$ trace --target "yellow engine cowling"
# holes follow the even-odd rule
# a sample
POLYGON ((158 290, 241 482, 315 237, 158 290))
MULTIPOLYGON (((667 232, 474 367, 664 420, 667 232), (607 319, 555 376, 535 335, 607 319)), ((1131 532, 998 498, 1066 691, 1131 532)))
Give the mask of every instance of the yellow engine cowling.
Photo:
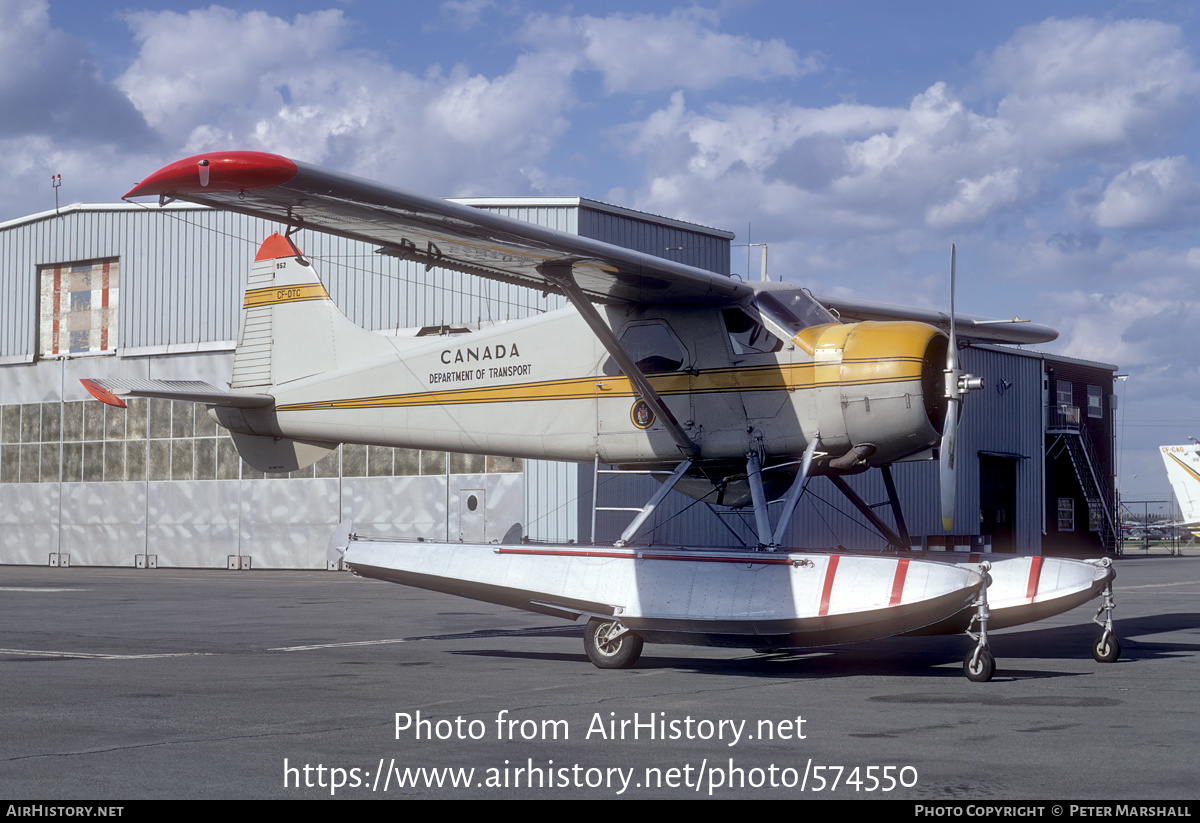
MULTIPOLYGON (((813 355, 820 456, 814 460, 810 475, 856 473, 925 451, 938 444, 948 405, 943 387, 948 337, 935 327, 920 323, 866 321, 852 324, 830 324, 806 329, 793 341, 813 355)), ((675 488, 686 495, 736 508, 751 504, 744 461, 726 460, 699 463, 675 488)), ((799 454, 767 454, 762 468, 764 487, 769 500, 783 494, 797 473, 799 454)))
POLYGON ((939 442, 947 405, 943 387, 948 337, 934 326, 913 322, 866 322, 820 326, 811 339, 818 386, 817 407, 821 450, 829 456, 813 467, 816 472, 848 473, 888 463, 929 449, 939 442), (858 448, 857 458, 847 453, 858 448), (847 459, 839 465, 838 458, 844 455, 847 459))

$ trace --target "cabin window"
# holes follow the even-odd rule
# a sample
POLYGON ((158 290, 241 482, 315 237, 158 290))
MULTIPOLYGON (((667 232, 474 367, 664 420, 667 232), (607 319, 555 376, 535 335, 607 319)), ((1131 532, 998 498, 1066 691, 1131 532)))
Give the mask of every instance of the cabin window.
POLYGON ((116 258, 96 261, 39 266, 39 357, 53 358, 115 353, 117 346, 117 328, 119 285, 119 266, 116 258))
MULTIPOLYGON (((627 326, 622 332, 619 339, 621 346, 643 374, 677 371, 682 368, 685 362, 685 355, 683 350, 668 330, 665 324, 654 322, 627 326)), ((621 373, 619 365, 610 357, 606 361, 602 371, 609 376, 614 376, 621 373)))

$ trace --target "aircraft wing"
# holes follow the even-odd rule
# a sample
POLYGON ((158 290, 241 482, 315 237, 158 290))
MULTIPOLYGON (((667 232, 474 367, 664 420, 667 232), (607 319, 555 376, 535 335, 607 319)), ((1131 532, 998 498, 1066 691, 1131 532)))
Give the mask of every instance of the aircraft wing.
POLYGON ((750 287, 735 279, 594 240, 547 229, 466 206, 416 194, 261 152, 235 151, 198 155, 170 164, 146 178, 124 197, 156 195, 164 202, 181 199, 379 245, 383 254, 558 293, 544 272, 561 272, 569 265, 580 288, 592 301, 715 304, 734 302, 752 293, 750 287))
MULTIPOLYGON (((1032 344, 1048 342, 1058 338, 1058 332, 1051 327, 1024 321, 1005 321, 955 313, 956 332, 958 336, 984 342, 1010 344, 1032 344)), ((949 332, 951 316, 943 312, 861 301, 852 299, 814 296, 818 303, 834 311, 845 321, 884 321, 907 320, 925 323, 949 332)))

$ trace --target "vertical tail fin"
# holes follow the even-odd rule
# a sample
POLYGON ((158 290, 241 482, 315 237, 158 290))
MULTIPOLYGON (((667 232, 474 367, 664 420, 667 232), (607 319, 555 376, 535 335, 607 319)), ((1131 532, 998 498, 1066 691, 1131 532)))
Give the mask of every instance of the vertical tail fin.
POLYGON ((1190 524, 1200 524, 1200 447, 1190 446, 1160 446, 1161 455, 1163 460, 1185 523, 1190 524))
POLYGON ((241 329, 234 358, 232 388, 239 390, 267 391, 272 387, 333 370, 363 358, 394 353, 395 349, 388 341, 353 324, 337 308, 309 262, 289 239, 274 233, 261 245, 251 269, 243 302, 241 329))
MULTIPOLYGON (((395 353, 395 347, 384 338, 364 330, 347 319, 335 305, 313 268, 289 238, 274 233, 261 245, 252 266, 243 300, 241 327, 234 358, 231 388, 239 392, 252 391, 270 395, 294 381, 335 371, 339 367, 395 353)), ((240 455, 251 467, 270 472, 294 471, 312 464, 336 447, 336 443, 294 440, 259 434, 251 413, 232 409, 218 409, 218 418, 230 431, 240 455)))

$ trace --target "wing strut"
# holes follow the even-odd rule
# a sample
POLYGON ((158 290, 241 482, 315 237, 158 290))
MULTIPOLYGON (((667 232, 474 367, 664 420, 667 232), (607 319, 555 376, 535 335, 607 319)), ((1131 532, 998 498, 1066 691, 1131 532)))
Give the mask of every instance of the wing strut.
POLYGON ((557 261, 540 265, 537 272, 562 290, 579 312, 585 321, 628 378, 637 392, 661 421, 686 457, 693 458, 699 454, 699 448, 694 444, 642 372, 625 351, 612 331, 600 316, 595 307, 577 283, 570 263, 557 261))

